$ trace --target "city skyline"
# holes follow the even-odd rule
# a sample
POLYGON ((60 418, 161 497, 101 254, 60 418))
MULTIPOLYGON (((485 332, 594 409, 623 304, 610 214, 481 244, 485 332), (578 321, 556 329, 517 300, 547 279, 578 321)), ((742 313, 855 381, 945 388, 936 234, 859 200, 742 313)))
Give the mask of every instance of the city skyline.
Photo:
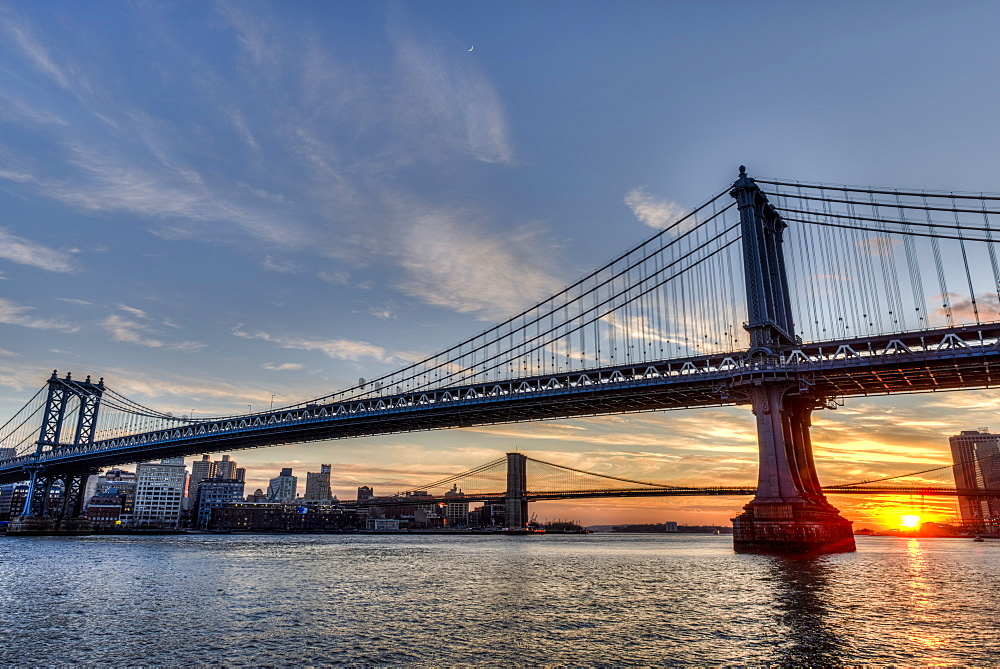
MULTIPOLYGON (((757 176, 998 191, 991 152, 997 129, 966 107, 989 108, 998 94, 981 82, 997 61, 983 15, 999 12, 989 4, 856 7, 869 19, 861 23, 783 2, 757 7, 630 6, 611 17, 597 5, 495 6, 369 4, 359 8, 218 2, 200 6, 0 6, 1 198, 7 213, 0 227, 0 408, 8 417, 43 383, 52 369, 106 377, 109 385, 160 410, 198 416, 268 408, 323 395, 446 347, 561 287, 732 181, 741 161, 757 176), (778 59, 787 66, 758 71, 755 64, 778 59)), ((286 467, 304 471, 330 462, 335 495, 366 484, 385 491, 460 471, 514 449, 568 465, 641 479, 698 484, 754 482, 757 437, 747 408, 614 416, 359 439, 238 452, 252 490, 286 467)), ((928 396, 857 399, 813 417, 817 465, 824 483, 851 481, 949 464, 948 436, 998 422, 1000 397, 994 390, 928 396)), ((664 520, 723 522, 739 511, 741 500, 623 500, 534 506, 591 523, 664 520)), ((910 501, 834 499, 845 514, 862 525, 909 505, 910 501)), ((927 502, 927 509, 955 516, 953 502, 927 502)))

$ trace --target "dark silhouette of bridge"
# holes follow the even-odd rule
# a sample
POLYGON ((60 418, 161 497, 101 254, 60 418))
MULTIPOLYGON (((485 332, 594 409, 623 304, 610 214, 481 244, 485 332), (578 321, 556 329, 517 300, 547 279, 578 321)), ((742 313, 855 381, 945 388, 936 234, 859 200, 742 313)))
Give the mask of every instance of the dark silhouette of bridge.
MULTIPOLYGON (((851 526, 826 499, 827 492, 858 493, 822 487, 815 471, 809 433, 812 412, 860 396, 994 387, 1000 359, 1000 278, 992 222, 1000 213, 1000 197, 956 192, 892 190, 751 179, 742 167, 737 181, 655 235, 546 300, 473 337, 400 370, 323 397, 269 411, 205 419, 177 417, 138 404, 103 384, 57 374, 0 429, 0 446, 10 455, 0 462, 0 481, 30 481, 24 517, 45 513, 46 491, 58 480, 66 485, 65 517, 80 512, 84 477, 98 467, 165 457, 402 432, 618 413, 740 404, 753 408, 761 451, 757 485, 719 494, 755 494, 733 525, 736 550, 799 552, 853 550, 851 526)), ((525 487, 504 487, 511 526, 524 525, 525 487)))
MULTIPOLYGON (((523 503, 542 501, 631 497, 748 496, 755 495, 757 487, 749 483, 735 486, 693 486, 631 479, 584 470, 541 460, 516 451, 472 469, 388 495, 344 502, 353 507, 412 506, 416 503, 427 504, 503 502, 509 499, 523 500, 523 503)), ((825 494, 989 498, 1000 497, 1000 491, 988 488, 965 489, 922 483, 902 482, 902 480, 953 466, 946 466, 935 469, 903 474, 874 481, 863 481, 823 486, 825 494)), ((528 518, 524 510, 521 515, 528 518)))

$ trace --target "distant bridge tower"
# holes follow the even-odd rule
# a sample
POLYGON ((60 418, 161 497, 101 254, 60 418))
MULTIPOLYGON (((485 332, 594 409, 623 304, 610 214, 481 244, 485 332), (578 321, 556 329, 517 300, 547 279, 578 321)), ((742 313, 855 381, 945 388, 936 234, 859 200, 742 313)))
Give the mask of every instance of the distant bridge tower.
POLYGON ((734 547, 737 552, 766 553, 846 552, 856 550, 850 521, 843 518, 823 495, 815 469, 810 436, 811 412, 824 406, 826 399, 812 394, 806 378, 776 366, 777 354, 796 345, 782 241, 783 230, 787 226, 742 165, 739 177, 730 193, 737 201, 741 222, 749 321, 745 326, 750 336, 747 371, 733 379, 733 393, 751 406, 756 418, 759 447, 759 476, 756 496, 734 520, 734 547))
POLYGON ((527 506, 527 459, 525 455, 518 453, 507 453, 507 486, 505 495, 506 507, 506 523, 509 530, 523 530, 526 526, 528 521, 527 506))

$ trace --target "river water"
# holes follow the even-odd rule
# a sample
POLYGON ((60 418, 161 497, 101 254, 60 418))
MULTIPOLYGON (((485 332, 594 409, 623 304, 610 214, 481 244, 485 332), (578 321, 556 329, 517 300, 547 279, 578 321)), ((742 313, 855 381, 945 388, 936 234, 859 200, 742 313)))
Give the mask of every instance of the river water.
POLYGON ((734 554, 726 536, 593 534, 514 537, 415 535, 194 535, 144 537, 0 538, 0 664, 190 665, 216 663, 238 665, 418 664, 423 665, 618 664, 997 664, 1000 660, 1000 542, 858 537, 858 552, 805 560, 734 554))

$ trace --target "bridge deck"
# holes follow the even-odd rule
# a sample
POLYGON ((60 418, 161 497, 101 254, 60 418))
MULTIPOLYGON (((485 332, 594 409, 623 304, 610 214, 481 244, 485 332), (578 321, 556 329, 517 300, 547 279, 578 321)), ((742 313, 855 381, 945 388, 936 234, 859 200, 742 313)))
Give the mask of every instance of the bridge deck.
POLYGON ((1000 377, 1000 323, 805 344, 762 358, 745 359, 736 354, 719 354, 659 362, 627 364, 599 369, 397 394, 374 395, 353 400, 202 422, 188 422, 176 427, 76 446, 62 447, 0 463, 0 482, 23 480, 29 467, 41 465, 56 471, 115 465, 166 457, 414 431, 606 414, 740 404, 739 386, 760 379, 786 378, 818 396, 840 397, 994 387, 1000 377))

